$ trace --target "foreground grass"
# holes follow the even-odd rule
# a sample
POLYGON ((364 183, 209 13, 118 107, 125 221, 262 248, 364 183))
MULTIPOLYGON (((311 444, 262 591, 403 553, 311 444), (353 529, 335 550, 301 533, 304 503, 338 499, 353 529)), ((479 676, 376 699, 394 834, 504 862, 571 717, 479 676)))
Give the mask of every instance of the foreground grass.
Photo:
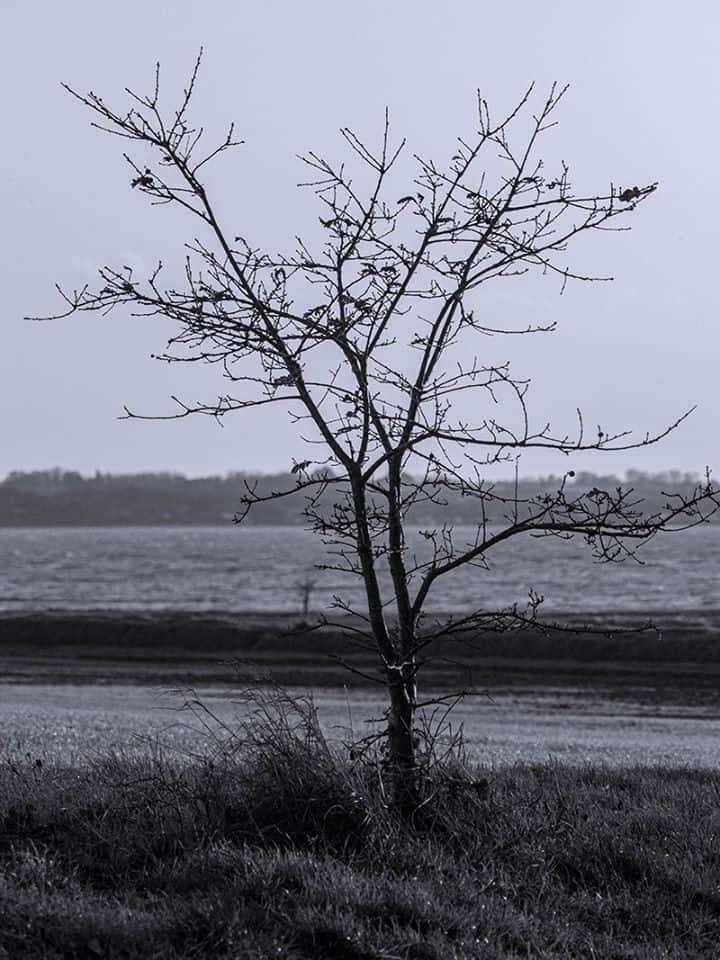
POLYGON ((266 717, 211 755, 180 764, 157 754, 141 758, 110 757, 75 770, 9 761, 0 764, 0 957, 17 958, 331 958, 341 960, 521 957, 631 959, 718 957, 720 939, 720 774, 687 770, 571 768, 556 766, 523 766, 491 771, 439 764, 428 776, 425 802, 411 827, 396 820, 384 801, 382 767, 376 763, 352 763, 331 752, 306 714, 301 725, 266 717))

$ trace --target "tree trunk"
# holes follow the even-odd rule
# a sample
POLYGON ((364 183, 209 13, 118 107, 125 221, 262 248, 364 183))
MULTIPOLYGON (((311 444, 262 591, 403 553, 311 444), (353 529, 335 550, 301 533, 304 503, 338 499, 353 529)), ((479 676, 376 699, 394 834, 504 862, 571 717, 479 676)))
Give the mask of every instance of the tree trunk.
POLYGON ((414 674, 415 664, 411 661, 398 666, 388 667, 388 686, 390 697, 390 706, 388 712, 388 754, 387 758, 392 786, 393 803, 403 818, 410 818, 418 806, 420 799, 420 787, 416 753, 415 725, 416 693, 414 674))

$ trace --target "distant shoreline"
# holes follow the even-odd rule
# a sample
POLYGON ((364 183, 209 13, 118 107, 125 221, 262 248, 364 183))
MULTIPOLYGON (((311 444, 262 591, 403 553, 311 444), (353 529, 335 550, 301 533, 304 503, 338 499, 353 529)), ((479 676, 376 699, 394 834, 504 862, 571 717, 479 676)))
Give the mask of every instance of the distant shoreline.
MULTIPOLYGON (((233 473, 223 476, 189 478, 177 473, 146 473, 123 475, 101 474, 85 477, 74 471, 57 468, 29 472, 13 471, 0 483, 0 527, 7 529, 144 526, 149 527, 230 526, 238 511, 242 512, 249 488, 260 498, 244 521, 253 526, 305 526, 302 497, 273 497, 274 492, 296 490, 297 476, 291 472, 271 474, 233 473)), ((448 523, 457 526, 477 524, 479 516, 495 524, 506 522, 504 503, 527 502, 565 486, 576 495, 597 488, 615 490, 619 485, 629 488, 648 514, 664 508, 668 494, 691 496, 699 479, 696 474, 674 471, 652 474, 630 469, 625 479, 581 471, 571 477, 565 474, 531 478, 492 480, 493 499, 481 501, 444 488, 442 498, 446 506, 433 508, 416 506, 412 514, 412 525, 424 526, 448 523)), ((330 508, 333 498, 328 494, 322 504, 330 508)))

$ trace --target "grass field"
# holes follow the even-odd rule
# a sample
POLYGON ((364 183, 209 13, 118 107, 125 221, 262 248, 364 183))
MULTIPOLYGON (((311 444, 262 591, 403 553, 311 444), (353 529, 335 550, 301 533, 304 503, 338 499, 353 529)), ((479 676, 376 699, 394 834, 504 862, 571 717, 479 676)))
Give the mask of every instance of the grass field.
MULTIPOLYGON (((93 647, 94 639, 76 650, 66 644, 0 645, 0 731, 0 959, 17 960, 108 958, 312 958, 316 960, 463 960, 467 958, 596 958, 604 960, 690 960, 720 956, 720 698, 716 663, 504 659, 480 661, 481 694, 458 707, 452 722, 465 728, 466 762, 453 755, 431 766, 424 787, 424 802, 411 825, 399 821, 388 804, 382 757, 350 760, 348 748, 382 712, 383 700, 374 688, 342 687, 331 670, 322 673, 314 696, 318 714, 293 714, 292 701, 306 703, 307 687, 290 688, 283 706, 257 713, 257 698, 238 705, 232 667, 206 650, 93 647), (174 688, 193 681, 203 706, 179 710, 191 694, 174 688)), ((281 649, 273 649, 263 660, 280 666, 281 680, 296 675, 311 683, 320 659, 284 662, 281 649)), ((440 757, 449 742, 449 731, 435 743, 440 757)))
POLYGON ((157 752, 134 757, 110 756, 73 767, 7 758, 0 767, 0 955, 9 958, 257 958, 278 957, 338 960, 446 960, 450 958, 591 958, 637 960, 717 957, 720 928, 720 773, 706 771, 543 764, 470 769, 448 760, 431 768, 424 786, 425 802, 410 825, 398 820, 385 802, 385 777, 380 759, 354 762, 330 749, 313 720, 297 723, 287 711, 264 714, 203 758, 179 764, 157 752))
MULTIPOLYGON (((720 769, 720 711, 714 704, 679 702, 675 696, 634 697, 628 690, 539 683, 534 687, 496 689, 460 704, 451 716, 456 730, 461 723, 470 759, 492 766, 553 760, 571 764, 600 763, 619 766, 635 764, 720 769)), ((112 750, 144 754, 157 739, 180 756, 205 749, 209 740, 202 726, 180 709, 189 692, 168 687, 120 683, 42 683, 0 684, 1 755, 65 764, 81 763, 112 750)), ((359 737, 372 727, 366 720, 380 717, 385 703, 377 691, 325 686, 314 692, 322 727, 330 740, 341 742, 359 737)), ((230 725, 243 713, 244 707, 236 703, 232 685, 198 687, 200 696, 230 725)))

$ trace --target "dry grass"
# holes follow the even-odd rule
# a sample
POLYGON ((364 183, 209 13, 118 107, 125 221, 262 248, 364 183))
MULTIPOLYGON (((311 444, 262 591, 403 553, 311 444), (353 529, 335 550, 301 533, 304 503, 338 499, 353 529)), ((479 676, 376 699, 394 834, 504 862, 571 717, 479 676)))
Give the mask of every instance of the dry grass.
POLYGON ((325 742, 309 700, 294 704, 271 699, 260 703, 253 722, 215 742, 216 749, 183 764, 157 753, 141 757, 110 756, 75 769, 8 761, 0 765, 0 954, 9 958, 252 958, 281 957, 344 960, 502 957, 636 959, 717 957, 720 928, 720 773, 687 770, 575 768, 549 765, 467 770, 453 756, 429 768, 424 804, 411 827, 399 821, 385 802, 382 763, 379 757, 351 761, 325 742))

